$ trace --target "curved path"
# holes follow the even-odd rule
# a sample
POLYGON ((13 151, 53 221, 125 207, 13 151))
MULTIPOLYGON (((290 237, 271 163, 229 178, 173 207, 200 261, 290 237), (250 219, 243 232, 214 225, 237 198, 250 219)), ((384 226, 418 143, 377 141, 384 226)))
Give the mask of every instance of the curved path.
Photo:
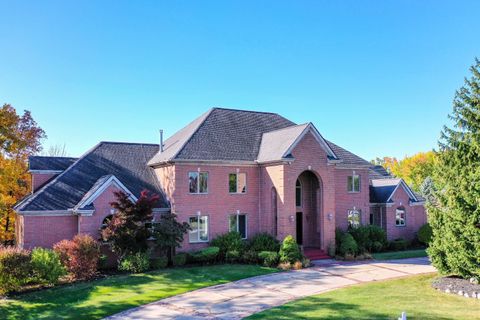
POLYGON ((320 262, 311 268, 295 271, 260 276, 220 285, 205 288, 164 299, 116 314, 108 318, 112 320, 129 319, 240 319, 250 315, 303 297, 317 294, 360 283, 401 277, 411 275, 435 272, 427 258, 413 258, 409 259, 355 263, 341 263, 333 261, 320 262))

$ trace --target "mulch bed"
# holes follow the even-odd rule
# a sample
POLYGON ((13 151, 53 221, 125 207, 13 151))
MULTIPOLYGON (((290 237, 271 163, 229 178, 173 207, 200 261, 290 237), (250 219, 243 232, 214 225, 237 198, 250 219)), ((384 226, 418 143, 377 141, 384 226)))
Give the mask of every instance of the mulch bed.
POLYGON ((471 283, 469 280, 451 276, 452 277, 444 277, 436 279, 432 283, 432 287, 440 291, 447 292, 445 293, 455 294, 470 298, 475 298, 480 299, 480 284, 471 283))

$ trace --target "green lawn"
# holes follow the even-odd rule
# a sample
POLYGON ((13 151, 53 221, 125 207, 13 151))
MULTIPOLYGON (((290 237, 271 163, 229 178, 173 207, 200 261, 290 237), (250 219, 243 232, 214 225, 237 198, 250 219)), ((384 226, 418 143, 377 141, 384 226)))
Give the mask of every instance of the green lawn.
POLYGON ((214 266, 168 269, 141 274, 116 276, 99 280, 34 292, 16 296, 8 300, 0 301, 0 319, 97 319, 134 307, 164 298, 200 288, 228 282, 254 276, 276 272, 277 269, 268 268, 251 265, 220 265, 214 266))
POLYGON ((247 319, 273 319, 277 320, 288 319, 331 319, 335 320, 344 319, 398 319, 402 311, 406 311, 408 319, 436 320, 457 319, 480 319, 480 300, 465 298, 436 291, 429 286, 435 275, 430 274, 399 279, 352 286, 347 288, 341 289, 295 301, 279 307, 268 310, 250 317, 247 319))
POLYGON ((379 260, 402 259, 409 258, 423 257, 427 256, 425 249, 416 249, 418 250, 414 250, 400 251, 392 252, 374 253, 373 256, 374 259, 379 260))

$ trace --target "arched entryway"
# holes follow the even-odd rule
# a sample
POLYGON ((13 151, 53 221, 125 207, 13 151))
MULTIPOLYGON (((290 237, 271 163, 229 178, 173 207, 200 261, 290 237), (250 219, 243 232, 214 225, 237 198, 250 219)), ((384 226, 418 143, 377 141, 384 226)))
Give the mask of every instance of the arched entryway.
POLYGON ((305 248, 320 248, 321 244, 320 231, 321 196, 321 182, 315 173, 311 171, 305 171, 300 174, 296 181, 295 189, 296 221, 296 241, 305 248))

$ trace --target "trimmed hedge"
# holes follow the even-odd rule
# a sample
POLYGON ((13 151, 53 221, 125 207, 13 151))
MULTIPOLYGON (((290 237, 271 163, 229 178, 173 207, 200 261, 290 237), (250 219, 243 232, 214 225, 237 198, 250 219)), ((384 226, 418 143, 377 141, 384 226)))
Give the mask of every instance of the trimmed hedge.
POLYGON ((162 269, 167 267, 168 265, 168 257, 164 256, 160 256, 158 257, 157 257, 150 259, 150 268, 154 270, 158 269, 162 269))
POLYGON ((173 257, 173 265, 176 266, 184 266, 186 264, 187 260, 187 254, 185 253, 179 253, 173 257))
POLYGON ((271 235, 267 233, 260 233, 256 235, 250 240, 250 241, 248 245, 248 249, 252 251, 258 252, 267 251, 278 252, 280 248, 280 243, 276 238, 271 235))
POLYGON ((212 246, 190 253, 190 256, 193 261, 193 262, 202 263, 210 263, 215 262, 217 258, 219 255, 220 249, 217 247, 212 246))
POLYGON ((402 238, 399 238, 392 241, 391 241, 389 246, 391 250, 398 251, 402 251, 407 250, 407 249, 409 245, 409 241, 406 240, 402 238))
POLYGON ((245 249, 245 244, 241 237, 241 234, 237 232, 229 232, 219 236, 214 239, 210 243, 212 247, 219 247, 219 253, 218 255, 220 260, 225 260, 228 251, 236 251, 242 253, 245 249))
POLYGON ((340 240, 340 246, 338 250, 339 252, 342 256, 349 255, 355 255, 358 251, 358 246, 353 236, 349 233, 344 233, 340 240))

